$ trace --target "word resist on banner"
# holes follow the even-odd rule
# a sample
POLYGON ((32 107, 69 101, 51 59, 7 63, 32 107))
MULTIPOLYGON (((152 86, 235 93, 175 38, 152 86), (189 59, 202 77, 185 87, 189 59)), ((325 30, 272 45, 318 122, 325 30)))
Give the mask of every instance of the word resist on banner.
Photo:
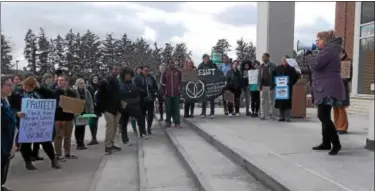
POLYGON ((226 79, 222 71, 213 68, 211 69, 205 69, 195 70, 197 73, 197 79, 192 78, 191 80, 182 82, 181 87, 182 85, 182 98, 190 102, 199 102, 216 99, 218 97, 223 94, 223 89, 226 84, 226 79))
POLYGON ((275 100, 285 100, 289 99, 290 95, 289 94, 289 88, 288 84, 289 82, 289 76, 277 76, 279 77, 275 77, 275 85, 276 83, 275 92, 275 100))
POLYGON ((257 70, 248 70, 248 76, 249 84, 258 84, 258 77, 259 69, 255 69, 257 70))
POLYGON ((21 143, 44 142, 52 141, 52 134, 54 126, 54 122, 56 107, 56 99, 37 99, 23 98, 22 101, 21 111, 25 113, 25 117, 21 118, 20 122, 19 135, 18 142, 21 143))

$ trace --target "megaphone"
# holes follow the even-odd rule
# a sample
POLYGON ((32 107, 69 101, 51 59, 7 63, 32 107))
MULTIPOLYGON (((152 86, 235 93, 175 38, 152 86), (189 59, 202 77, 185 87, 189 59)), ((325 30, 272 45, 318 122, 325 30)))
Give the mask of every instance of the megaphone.
POLYGON ((317 49, 316 44, 312 43, 312 45, 306 45, 302 43, 299 41, 297 41, 297 51, 304 50, 308 50, 312 51, 317 49))

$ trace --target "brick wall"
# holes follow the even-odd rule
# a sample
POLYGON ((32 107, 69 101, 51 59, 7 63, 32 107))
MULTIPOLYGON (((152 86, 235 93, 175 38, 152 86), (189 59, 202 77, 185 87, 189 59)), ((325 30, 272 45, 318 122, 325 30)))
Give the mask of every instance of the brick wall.
POLYGON ((350 59, 351 58, 353 57, 353 43, 354 33, 355 11, 355 2, 336 2, 335 24, 335 30, 336 34, 344 38, 344 47, 350 59))

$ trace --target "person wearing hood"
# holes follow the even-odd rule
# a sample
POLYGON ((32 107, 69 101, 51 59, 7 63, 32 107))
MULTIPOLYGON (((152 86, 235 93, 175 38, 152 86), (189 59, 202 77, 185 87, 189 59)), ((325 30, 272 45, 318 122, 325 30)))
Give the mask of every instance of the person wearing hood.
POLYGON ((105 145, 105 154, 107 155, 112 154, 112 151, 120 151, 122 148, 115 146, 114 142, 116 134, 119 124, 121 115, 120 110, 121 112, 121 104, 119 84, 117 77, 119 73, 119 69, 116 65, 112 69, 111 74, 102 80, 99 81, 99 87, 97 92, 95 96, 96 103, 99 111, 103 114, 106 122, 105 145))
POLYGON ((240 111, 239 113, 240 107, 240 100, 242 88, 241 79, 242 81, 242 75, 238 68, 239 64, 239 62, 238 60, 234 60, 232 63, 232 69, 228 71, 226 75, 227 81, 227 85, 225 89, 228 90, 234 94, 234 103, 228 102, 228 110, 229 116, 234 116, 232 115, 240 116, 240 111))
MULTIPOLYGON (((288 56, 284 56, 281 61, 281 65, 277 66, 272 76, 273 76, 274 79, 277 77, 284 76, 288 76, 288 84, 287 84, 289 92, 288 91, 289 98, 284 100, 275 100, 275 108, 279 109, 279 113, 280 117, 279 122, 283 121, 290 122, 291 118, 292 98, 293 93, 292 92, 294 84, 297 82, 298 78, 298 74, 295 68, 290 66, 289 65, 286 60, 286 59, 291 58, 288 56)), ((273 89, 275 86, 275 80, 273 80, 272 79, 273 85, 273 89)))
MULTIPOLYGON (((75 87, 74 89, 76 96, 77 99, 80 99, 85 101, 84 109, 81 115, 86 114, 93 114, 94 112, 94 104, 92 96, 90 92, 86 87, 86 85, 83 78, 78 78, 75 83, 75 87)), ((85 129, 86 125, 75 125, 75 135, 77 146, 76 144, 77 150, 82 150, 87 149, 84 142, 85 134, 85 129)))
POLYGON ((98 107, 97 106, 95 98, 95 95, 99 88, 99 83, 100 79, 99 76, 94 74, 95 75, 91 75, 89 79, 87 89, 90 93, 93 100, 94 106, 94 113, 97 117, 95 118, 91 118, 90 121, 89 125, 92 139, 91 140, 87 145, 94 145, 98 144, 97 138, 97 134, 99 117, 101 117, 101 112, 100 112, 98 107))
POLYGON ((351 82, 352 76, 352 72, 353 70, 351 61, 348 57, 346 51, 342 47, 341 54, 341 61, 349 61, 350 63, 350 74, 349 78, 347 78, 343 79, 343 82, 345 90, 345 99, 342 106, 339 106, 333 107, 334 121, 336 129, 337 130, 339 134, 346 134, 348 130, 349 124, 347 115, 346 111, 346 107, 350 106, 350 94, 349 83, 351 82))
MULTIPOLYGON (((223 55, 222 57, 223 63, 222 62, 219 66, 220 71, 222 71, 224 75, 231 69, 231 63, 228 56, 227 55, 223 55)), ((223 102, 224 114, 227 115, 228 115, 227 106, 227 101, 225 101, 223 96, 222 95, 223 102)))
MULTIPOLYGON (((217 65, 211 61, 209 55, 205 54, 202 56, 203 62, 198 66, 198 70, 205 69, 217 69, 217 65)), ((210 117, 213 118, 214 118, 215 112, 215 103, 213 99, 212 100, 208 100, 210 103, 210 117)), ((202 102, 202 109, 201 118, 205 118, 206 117, 207 101, 203 101, 205 102, 202 102)))
POLYGON ((332 107, 340 107, 344 105, 345 98, 345 90, 340 71, 341 71, 341 60, 340 56, 342 43, 343 39, 340 37, 336 37, 333 30, 329 31, 324 31, 317 34, 316 44, 320 50, 316 57, 312 57, 307 60, 312 73, 312 90, 314 94, 314 102, 318 108, 318 113, 317 115, 322 125, 322 135, 323 139, 321 144, 312 148, 314 150, 330 150, 329 155, 336 155, 341 150, 341 146, 338 134, 337 133, 335 125, 331 118, 331 113, 332 107))
POLYGON ((135 76, 133 80, 135 85, 140 89, 141 94, 140 98, 140 102, 141 110, 143 114, 143 116, 147 116, 147 134, 150 135, 152 134, 151 130, 152 124, 154 117, 154 102, 156 98, 158 91, 158 87, 157 82, 154 76, 150 74, 150 67, 148 66, 143 66, 143 68, 142 75, 135 76))
POLYGON ((118 78, 120 90, 119 92, 121 103, 121 120, 120 118, 121 130, 122 140, 124 144, 131 145, 127 132, 127 127, 130 116, 136 119, 139 127, 139 136, 142 138, 146 136, 145 123, 145 119, 142 111, 140 106, 141 90, 133 83, 133 79, 134 75, 133 69, 127 66, 121 67, 119 80, 118 78))
POLYGON ((251 116, 250 109, 250 95, 249 82, 248 71, 251 70, 252 64, 251 60, 246 60, 242 61, 240 69, 241 70, 242 78, 241 82, 242 86, 242 88, 243 94, 244 92, 246 107, 245 105, 246 111, 246 116, 251 116))

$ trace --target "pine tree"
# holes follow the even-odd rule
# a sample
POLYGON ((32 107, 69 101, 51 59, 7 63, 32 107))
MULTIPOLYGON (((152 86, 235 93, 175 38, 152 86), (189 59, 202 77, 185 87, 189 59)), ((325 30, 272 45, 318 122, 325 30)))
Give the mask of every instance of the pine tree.
POLYGON ((134 45, 135 65, 133 66, 135 67, 143 65, 149 65, 149 61, 151 57, 152 53, 152 49, 151 51, 150 46, 143 38, 139 38, 133 43, 134 45))
POLYGON ((2 73, 7 73, 11 70, 13 66, 11 63, 11 62, 13 58, 11 54, 12 50, 11 49, 11 45, 10 47, 9 42, 3 34, 1 33, 1 68, 2 73))
POLYGON ((244 60, 254 60, 256 59, 256 55, 255 53, 256 49, 252 42, 246 43, 243 39, 242 37, 241 39, 237 40, 237 45, 236 50, 237 60, 241 61, 244 60))
POLYGON ((37 42, 38 42, 37 61, 38 74, 42 74, 47 73, 54 70, 54 66, 49 65, 47 61, 49 52, 50 50, 50 42, 47 37, 43 28, 40 28, 40 33, 37 42))
POLYGON ((54 39, 50 39, 49 44, 50 44, 47 57, 47 65, 50 67, 48 72, 53 72, 58 65, 59 61, 59 57, 56 50, 56 41, 54 39))
POLYGON ((85 67, 86 73, 91 72, 96 73, 100 72, 101 59, 101 51, 100 47, 101 45, 100 38, 89 30, 87 30, 87 31, 82 37, 82 46, 84 54, 85 62, 85 67))
POLYGON ((119 60, 121 64, 127 65, 131 65, 136 62, 135 61, 134 56, 135 58, 134 51, 134 45, 130 39, 128 38, 127 34, 124 34, 121 39, 119 39, 117 43, 118 45, 119 60))
POLYGON ((79 77, 84 77, 87 69, 85 55, 85 48, 83 44, 82 39, 80 35, 80 33, 77 33, 75 37, 76 37, 74 43, 73 42, 74 50, 74 68, 75 74, 79 77))
POLYGON ((248 49, 248 54, 247 59, 254 61, 256 60, 256 48, 253 43, 254 42, 249 42, 248 49))
POLYGON ((175 60, 178 63, 176 67, 181 68, 182 68, 185 61, 190 57, 191 53, 192 52, 188 52, 188 49, 185 43, 178 43, 180 44, 176 44, 176 46, 172 55, 175 60))
POLYGON ((71 74, 76 71, 73 71, 74 65, 75 48, 74 46, 76 38, 75 34, 74 34, 72 29, 70 29, 69 33, 65 35, 65 45, 64 50, 66 61, 66 65, 65 63, 66 68, 69 72, 71 74))
POLYGON ((105 39, 102 43, 103 43, 103 66, 111 70, 113 66, 115 66, 119 64, 120 63, 116 63, 118 52, 117 43, 119 42, 115 40, 112 35, 113 34, 107 34, 106 38, 105 39))
POLYGON ((36 74, 37 70, 37 63, 36 65, 37 58, 37 54, 36 54, 38 49, 37 38, 36 36, 30 28, 27 32, 24 40, 25 40, 24 56, 28 62, 27 68, 29 68, 32 73, 36 74))
POLYGON ((67 69, 68 67, 66 59, 65 44, 65 40, 59 35, 57 35, 56 39, 53 40, 54 50, 55 53, 57 57, 55 58, 55 62, 54 62, 57 66, 57 68, 63 69, 67 69))
POLYGON ((174 49, 174 47, 169 43, 165 43, 165 45, 164 49, 162 53, 163 62, 165 62, 169 59, 170 59, 174 58, 172 56, 174 49))
POLYGON ((219 39, 216 44, 213 48, 214 51, 219 53, 226 54, 230 51, 232 50, 230 48, 231 46, 227 39, 219 39))

